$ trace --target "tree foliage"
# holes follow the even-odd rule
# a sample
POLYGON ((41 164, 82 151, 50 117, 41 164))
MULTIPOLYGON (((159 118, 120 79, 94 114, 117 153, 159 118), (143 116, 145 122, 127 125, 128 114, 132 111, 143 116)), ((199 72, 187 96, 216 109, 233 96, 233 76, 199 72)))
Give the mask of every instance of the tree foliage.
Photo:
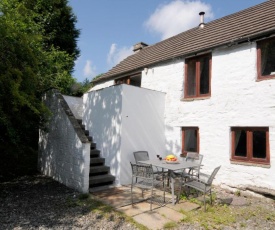
POLYGON ((72 9, 68 5, 68 0, 24 0, 25 4, 28 9, 32 9, 36 13, 35 22, 41 26, 43 36, 44 44, 44 48, 47 50, 51 50, 52 46, 57 50, 64 51, 69 54, 72 59, 67 62, 70 72, 72 72, 75 61, 79 55, 79 50, 77 47, 77 40, 79 36, 80 32, 75 26, 77 21, 76 16, 72 13, 72 9))
POLYGON ((79 52, 76 46, 76 40, 78 36, 78 31, 72 29, 75 25, 76 20, 65 0, 53 0, 49 1, 37 0, 1 0, 0 3, 0 131, 0 152, 2 160, 0 163, 0 174, 7 165, 10 172, 16 169, 15 161, 27 160, 23 163, 25 166, 28 159, 27 156, 33 155, 37 148, 39 128, 43 127, 43 123, 49 114, 48 109, 41 103, 41 97, 44 91, 52 87, 57 88, 64 94, 72 94, 72 86, 77 82, 71 75, 73 63, 79 52), (50 9, 57 11, 49 25, 51 11, 48 11, 47 17, 42 21, 47 3, 50 9), (60 28, 54 27, 55 23, 59 21, 65 23, 68 18, 69 27, 65 27, 62 33, 60 22, 60 28), (8 156, 9 161, 3 161, 4 156, 8 156), (13 163, 13 168, 6 163, 13 163), (65 30, 70 27, 67 35, 65 30), (64 33, 62 40, 59 35, 64 33), (56 8, 50 8, 52 3, 56 8), (57 6, 61 7, 60 11, 57 10, 57 6))

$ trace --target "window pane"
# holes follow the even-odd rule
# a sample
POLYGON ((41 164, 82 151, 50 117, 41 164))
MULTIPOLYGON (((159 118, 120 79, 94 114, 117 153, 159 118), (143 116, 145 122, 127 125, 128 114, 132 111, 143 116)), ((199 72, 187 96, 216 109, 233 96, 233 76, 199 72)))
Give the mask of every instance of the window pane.
POLYGON ((196 92, 196 63, 193 59, 192 61, 188 61, 187 72, 187 95, 190 96, 194 96, 196 92))
POLYGON ((208 94, 209 92, 209 57, 205 57, 200 60, 200 94, 208 94))
POLYGON ((275 40, 272 40, 268 42, 261 45, 261 72, 262 76, 271 75, 275 75, 275 40))
POLYGON ((246 157, 247 151, 247 145, 246 132, 243 130, 238 130, 236 131, 235 132, 235 156, 239 156, 246 157))
POLYGON ((266 132, 264 131, 254 131, 253 134, 253 158, 266 158, 266 132))
POLYGON ((130 78, 130 85, 136 86, 140 87, 141 85, 141 75, 137 76, 135 76, 130 78))
POLYGON ((195 129, 188 129, 190 130, 185 130, 184 137, 184 151, 198 152, 197 151, 197 130, 195 129))

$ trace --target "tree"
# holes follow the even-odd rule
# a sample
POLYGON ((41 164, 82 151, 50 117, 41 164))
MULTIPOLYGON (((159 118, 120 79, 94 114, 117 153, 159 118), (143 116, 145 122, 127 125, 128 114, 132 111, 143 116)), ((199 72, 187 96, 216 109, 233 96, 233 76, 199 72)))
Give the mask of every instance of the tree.
POLYGON ((52 87, 58 88, 64 93, 71 91, 71 87, 76 81, 72 77, 70 73, 72 64, 75 56, 48 42, 50 35, 46 36, 43 24, 37 20, 40 16, 37 12, 28 7, 30 0, 1 0, 0 3, 0 131, 0 153, 1 157, 0 166, 0 178, 4 169, 11 174, 20 174, 19 170, 24 166, 26 170, 30 161, 33 163, 30 168, 32 170, 36 168, 36 158, 30 158, 30 156, 35 156, 37 150, 38 136, 38 130, 43 127, 44 122, 49 114, 48 109, 41 103, 41 96, 44 91, 52 87))
POLYGON ((72 57, 72 58, 69 64, 69 69, 71 73, 74 66, 74 62, 78 57, 80 52, 77 46, 77 40, 79 36, 80 32, 76 27, 76 23, 77 21, 76 17, 72 12, 72 8, 68 4, 68 0, 20 0, 25 3, 26 7, 30 9, 36 13, 35 22, 41 25, 44 42, 44 46, 45 50, 51 50, 52 46, 57 50, 64 51, 72 57))

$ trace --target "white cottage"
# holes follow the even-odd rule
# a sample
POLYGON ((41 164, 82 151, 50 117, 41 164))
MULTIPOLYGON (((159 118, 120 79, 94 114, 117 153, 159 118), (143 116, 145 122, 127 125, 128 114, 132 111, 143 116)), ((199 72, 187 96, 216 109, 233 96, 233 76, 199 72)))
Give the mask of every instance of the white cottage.
POLYGON ((117 185, 130 183, 130 168, 129 161, 133 160, 132 152, 139 150, 147 150, 152 158, 157 154, 164 155, 172 153, 180 157, 188 151, 194 151, 204 155, 202 171, 209 172, 216 166, 223 165, 214 182, 226 187, 261 191, 275 190, 275 43, 275 0, 270 0, 263 3, 239 12, 207 23, 203 23, 203 14, 201 14, 202 22, 199 26, 152 45, 140 43, 134 46, 135 53, 125 59, 116 66, 99 78, 93 81, 94 86, 83 98, 83 123, 92 135, 111 172, 116 178, 117 185))

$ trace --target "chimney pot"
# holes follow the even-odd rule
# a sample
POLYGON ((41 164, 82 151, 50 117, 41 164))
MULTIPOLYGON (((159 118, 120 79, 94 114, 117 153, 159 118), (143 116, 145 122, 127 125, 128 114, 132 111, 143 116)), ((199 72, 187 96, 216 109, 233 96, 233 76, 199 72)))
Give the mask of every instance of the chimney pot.
POLYGON ((199 26, 200 28, 204 28, 205 23, 204 22, 204 18, 205 12, 201 12, 199 13, 200 17, 200 22, 199 26))

